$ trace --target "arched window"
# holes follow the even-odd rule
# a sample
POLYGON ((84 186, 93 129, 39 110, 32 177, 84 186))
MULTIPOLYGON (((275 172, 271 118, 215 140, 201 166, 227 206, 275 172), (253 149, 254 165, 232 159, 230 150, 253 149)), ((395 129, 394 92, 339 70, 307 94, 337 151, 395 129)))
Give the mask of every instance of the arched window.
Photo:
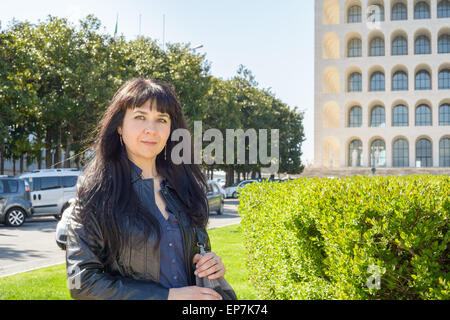
POLYGON ((416 166, 419 167, 431 167, 432 165, 432 151, 431 142, 427 139, 424 138, 417 141, 416 146, 416 166))
POLYGON ((348 44, 348 57, 361 57, 362 55, 362 43, 360 39, 354 38, 355 39, 351 39, 348 44))
POLYGON ((373 141, 370 148, 370 166, 373 167, 382 167, 386 165, 386 154, 385 145, 384 141, 378 139, 374 141, 373 141))
POLYGON ((444 104, 440 106, 439 111, 439 125, 442 126, 450 126, 450 104, 444 104))
POLYGON ((429 38, 425 35, 420 35, 422 36, 417 37, 415 41, 415 54, 419 55, 420 54, 431 54, 431 47, 429 38))
POLYGON ((359 140, 354 140, 353 139, 349 145, 348 162, 350 167, 354 166, 357 167, 361 167, 362 165, 362 156, 361 158, 362 152, 362 142, 359 140), (354 162, 353 164, 354 160, 356 160, 355 163, 354 162))
POLYGON ((353 5, 355 6, 351 6, 348 10, 348 20, 347 18, 348 23, 360 23, 361 21, 361 7, 357 5, 353 5))
POLYGON ((392 8, 392 13, 391 20, 395 21, 402 20, 407 20, 407 8, 405 4, 398 2, 400 3, 396 3, 392 8))
POLYGON ((385 91, 385 77, 383 73, 381 72, 376 72, 371 76, 370 83, 370 91, 385 91))
POLYGON ((445 53, 450 53, 450 34, 444 34, 440 36, 438 40, 438 53, 442 54, 445 53))
POLYGON ((361 92, 362 90, 362 77, 360 73, 356 72, 354 72, 349 76, 348 87, 348 91, 351 92, 361 92))
POLYGON ((438 11, 437 14, 438 18, 449 18, 450 16, 450 1, 448 0, 443 0, 438 3, 438 8, 437 6, 438 11))
POLYGON ((395 91, 399 91, 408 90, 408 77, 406 73, 402 71, 398 71, 394 73, 392 81, 392 90, 395 91))
POLYGON ((349 127, 361 127, 362 125, 362 111, 361 107, 357 106, 353 106, 350 111, 349 114, 349 127))
POLYGON ((444 138, 440 140, 439 147, 439 163, 440 167, 450 167, 450 138, 444 138))
POLYGON ((429 106, 423 104, 416 108, 416 118, 415 125, 418 126, 431 126, 432 124, 431 110, 429 106))
POLYGON ((399 139, 394 142, 393 147, 393 167, 408 167, 409 165, 409 153, 408 142, 403 139, 399 139))
POLYGON ((393 117, 392 126, 397 127, 404 126, 408 126, 409 121, 408 120, 408 109, 406 106, 402 105, 398 105, 394 107, 393 112, 393 117))
POLYGON ((438 88, 441 89, 450 89, 450 69, 445 69, 439 72, 439 78, 438 83, 439 81, 438 88))
POLYGON ((370 5, 370 10, 367 11, 367 21, 372 22, 380 21, 384 21, 385 19, 385 13, 384 8, 382 5, 376 4, 371 6, 370 5))
POLYGON ((392 55, 407 55, 408 53, 408 47, 407 40, 402 36, 397 36, 394 40, 392 46, 392 55))
POLYGON ((373 39, 372 39, 370 43, 370 56, 384 56, 385 54, 385 47, 383 38, 377 37, 373 39))
POLYGON ((373 127, 385 127, 385 111, 383 107, 381 106, 376 106, 372 109, 371 113, 371 117, 370 126, 373 127))
POLYGON ((430 7, 427 2, 421 1, 416 4, 414 10, 414 19, 429 19, 430 17, 430 7))
POLYGON ((415 81, 415 89, 418 90, 431 90, 431 77, 427 70, 421 70, 416 74, 415 81))

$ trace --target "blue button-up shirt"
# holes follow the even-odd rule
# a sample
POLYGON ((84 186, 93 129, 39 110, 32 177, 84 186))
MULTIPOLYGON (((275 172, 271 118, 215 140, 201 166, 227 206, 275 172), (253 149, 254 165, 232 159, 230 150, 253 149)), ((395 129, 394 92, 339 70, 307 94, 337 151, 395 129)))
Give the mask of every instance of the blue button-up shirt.
POLYGON ((154 193, 154 179, 139 179, 142 170, 130 160, 132 182, 134 180, 133 187, 141 202, 145 207, 150 208, 150 212, 155 215, 161 227, 160 258, 160 283, 167 288, 175 288, 188 286, 187 272, 185 266, 184 250, 181 231, 179 224, 176 217, 166 205, 166 210, 169 215, 167 221, 156 204, 154 193))

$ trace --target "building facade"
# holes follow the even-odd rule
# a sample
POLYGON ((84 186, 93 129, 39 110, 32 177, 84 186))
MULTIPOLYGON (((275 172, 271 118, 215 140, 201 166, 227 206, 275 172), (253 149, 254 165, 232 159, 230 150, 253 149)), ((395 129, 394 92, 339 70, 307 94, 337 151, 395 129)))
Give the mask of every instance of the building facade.
MULTIPOLYGON (((27 154, 24 154, 23 161, 23 172, 27 172, 39 169, 41 168, 44 169, 46 168, 46 151, 43 147, 41 150, 41 161, 40 165, 36 160, 32 160, 28 161, 27 154)), ((3 164, 4 174, 9 175, 15 175, 21 173, 20 166, 20 159, 16 159, 14 162, 12 159, 5 158, 3 164)), ((61 162, 61 169, 65 164, 65 160, 70 157, 73 157, 74 153, 72 150, 69 156, 65 154, 67 153, 63 150, 61 150, 61 156, 63 160, 59 162, 61 162)), ((51 168, 56 167, 55 154, 54 150, 51 150, 51 159, 50 157, 51 164, 51 168)), ((70 168, 75 168, 76 166, 75 160, 72 158, 70 161, 70 168)))
POLYGON ((315 0, 315 130, 315 168, 378 167, 394 168, 431 167, 450 167, 450 0, 315 0))

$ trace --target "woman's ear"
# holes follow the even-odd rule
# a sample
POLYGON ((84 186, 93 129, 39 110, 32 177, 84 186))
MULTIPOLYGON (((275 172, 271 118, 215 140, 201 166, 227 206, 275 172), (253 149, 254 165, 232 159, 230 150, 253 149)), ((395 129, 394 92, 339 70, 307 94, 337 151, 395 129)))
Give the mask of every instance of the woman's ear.
POLYGON ((117 129, 118 134, 121 135, 122 135, 122 129, 123 128, 119 127, 117 129))

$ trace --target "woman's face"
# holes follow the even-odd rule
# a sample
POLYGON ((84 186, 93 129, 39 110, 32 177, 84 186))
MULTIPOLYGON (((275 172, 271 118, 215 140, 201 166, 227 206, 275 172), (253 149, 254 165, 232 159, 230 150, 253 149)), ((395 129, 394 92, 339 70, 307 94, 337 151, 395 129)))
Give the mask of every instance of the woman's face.
POLYGON ((162 152, 170 135, 171 121, 169 114, 165 113, 161 113, 157 111, 156 102, 151 105, 152 101, 149 100, 141 106, 133 110, 127 108, 122 125, 118 127, 118 133, 122 135, 123 143, 125 144, 128 156, 132 160, 139 161, 146 161, 151 159, 155 159, 158 154, 162 152))

